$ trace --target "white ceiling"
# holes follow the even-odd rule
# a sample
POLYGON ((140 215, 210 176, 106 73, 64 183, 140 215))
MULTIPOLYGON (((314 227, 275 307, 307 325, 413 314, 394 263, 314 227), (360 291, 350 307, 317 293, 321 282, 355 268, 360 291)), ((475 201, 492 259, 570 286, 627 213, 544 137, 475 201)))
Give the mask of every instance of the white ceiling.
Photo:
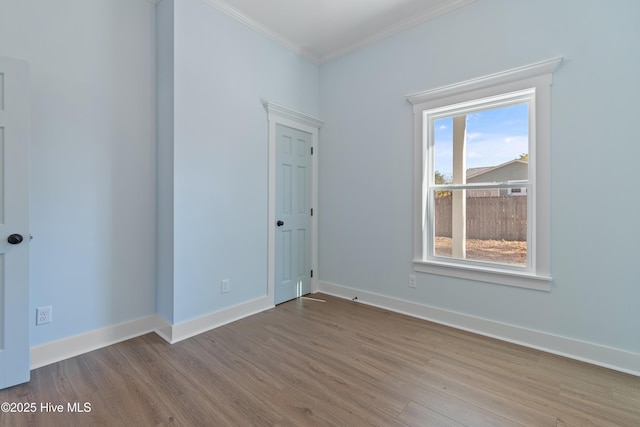
POLYGON ((208 3, 247 25, 317 63, 323 63, 382 39, 403 30, 470 3, 475 0, 204 0, 208 3))

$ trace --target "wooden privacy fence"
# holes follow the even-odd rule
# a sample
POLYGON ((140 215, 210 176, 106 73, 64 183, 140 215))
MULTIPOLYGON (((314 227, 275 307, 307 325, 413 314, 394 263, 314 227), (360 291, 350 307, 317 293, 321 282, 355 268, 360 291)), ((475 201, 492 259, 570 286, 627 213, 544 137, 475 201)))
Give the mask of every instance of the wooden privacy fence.
MULTIPOLYGON (((515 196, 504 196, 502 197, 470 197, 466 199, 466 235, 468 239, 495 240, 527 241, 527 197, 515 196)), ((435 197, 435 212, 435 235, 441 237, 452 237, 452 197, 435 197)))

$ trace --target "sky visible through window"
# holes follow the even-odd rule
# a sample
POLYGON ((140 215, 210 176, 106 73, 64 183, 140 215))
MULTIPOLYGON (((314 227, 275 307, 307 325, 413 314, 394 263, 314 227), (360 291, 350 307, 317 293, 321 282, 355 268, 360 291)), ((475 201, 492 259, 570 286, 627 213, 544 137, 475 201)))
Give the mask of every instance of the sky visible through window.
MULTIPOLYGON (((521 104, 476 112, 467 115, 466 124, 466 165, 467 169, 479 167, 492 167, 519 158, 523 154, 528 154, 528 104, 521 104)), ((434 121, 434 133, 435 149, 434 154, 435 170, 439 172, 448 180, 452 179, 453 156, 453 118, 451 117, 434 121)))

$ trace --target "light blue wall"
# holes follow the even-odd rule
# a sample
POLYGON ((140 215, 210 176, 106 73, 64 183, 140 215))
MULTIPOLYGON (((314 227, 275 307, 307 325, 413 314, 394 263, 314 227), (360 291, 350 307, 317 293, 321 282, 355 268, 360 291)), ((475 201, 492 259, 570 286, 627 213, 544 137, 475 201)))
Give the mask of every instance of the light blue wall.
POLYGON ((268 135, 267 116, 262 102, 268 100, 313 116, 319 114, 319 68, 218 11, 201 0, 182 0, 174 4, 174 43, 173 226, 173 322, 178 323, 264 296, 267 292, 267 192, 268 166, 267 149, 268 135), (220 281, 230 279, 230 293, 220 294, 220 281))
POLYGON ((34 345, 149 315, 155 312, 155 171, 154 5, 148 1, 74 0, 39 1, 35 0, 0 0, 0 55, 20 58, 29 62, 31 67, 32 142, 31 147, 30 217, 32 234, 30 266, 31 341, 34 345), (35 327, 35 306, 53 305, 53 324, 35 327))
POLYGON ((31 328, 31 343, 35 345, 158 313, 172 324, 266 295, 267 212, 267 122, 262 100, 272 101, 314 116, 319 114, 319 68, 242 25, 199 0, 181 0, 174 12, 173 1, 163 0, 157 6, 148 0, 115 1, 111 0, 45 2, 0 0, 0 55, 23 58, 32 64, 33 135, 31 161, 31 227, 35 237, 31 245, 31 312, 41 305, 53 305, 53 324, 31 328), (231 293, 220 295, 220 279, 231 279, 231 293), (158 144, 156 152, 155 114, 158 118, 158 144))
POLYGON ((638 107, 633 94, 640 93, 640 57, 638 53, 640 3, 634 0, 610 2, 556 1, 477 0, 473 4, 321 67, 321 116, 323 120, 320 166, 319 252, 320 280, 505 323, 640 353, 638 264, 640 253, 640 228, 635 226, 640 203, 638 196, 640 145, 636 142, 638 107), (412 273, 413 227, 412 111, 404 95, 532 63, 560 55, 565 60, 555 74, 552 90, 552 206, 551 213, 553 290, 548 293, 418 273, 418 289, 407 288, 407 276, 412 273))
MULTIPOLYGON (((33 345, 153 314, 177 323, 266 295, 267 213, 267 120, 260 100, 269 100, 323 119, 320 154, 319 271, 321 280, 639 353, 640 349, 637 278, 640 230, 633 226, 637 217, 640 145, 633 143, 638 112, 630 94, 640 93, 640 60, 634 43, 640 39, 640 4, 632 0, 612 2, 483 0, 319 68, 197 0, 182 0, 158 20, 174 23, 167 36, 174 47, 158 53, 158 98, 173 99, 174 108, 158 111, 159 129, 171 137, 159 145, 157 207, 155 179, 155 5, 150 1, 0 0, 0 54, 28 60, 32 67, 31 225, 35 237, 31 245, 31 306, 54 305, 54 324, 31 328, 33 345), (418 289, 407 288, 407 275, 412 273, 412 113, 403 95, 557 56, 565 56, 552 88, 552 257, 553 291, 548 293, 418 274, 418 289), (156 211, 158 215, 158 259, 170 261, 158 266, 158 301, 155 290, 156 211), (220 295, 220 279, 231 279, 231 293, 220 295)), ((172 6, 163 0, 157 8, 172 6)))
POLYGON ((173 226, 174 212, 174 85, 174 0, 163 0, 156 6, 156 92, 157 104, 156 108, 157 118, 157 161, 156 165, 157 175, 157 228, 156 232, 157 240, 157 282, 156 307, 158 315, 172 323, 174 310, 173 286, 174 270, 174 230, 173 226))

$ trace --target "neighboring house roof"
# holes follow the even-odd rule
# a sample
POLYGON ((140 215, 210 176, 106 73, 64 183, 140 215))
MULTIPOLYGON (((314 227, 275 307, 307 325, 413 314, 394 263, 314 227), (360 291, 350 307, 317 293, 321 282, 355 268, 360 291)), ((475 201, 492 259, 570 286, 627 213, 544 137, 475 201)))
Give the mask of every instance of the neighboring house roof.
POLYGON ((483 173, 495 168, 496 167, 477 167, 475 168, 468 168, 466 172, 466 175, 467 179, 472 178, 483 173))
MULTIPOLYGON (((471 168, 467 169, 467 174, 466 178, 467 182, 473 181, 477 182, 481 182, 483 174, 487 177, 494 175, 502 169, 509 169, 516 168, 528 165, 528 161, 524 160, 515 159, 496 166, 471 168)), ((520 179, 526 179, 526 177, 512 176, 511 179, 515 180, 520 179)))

